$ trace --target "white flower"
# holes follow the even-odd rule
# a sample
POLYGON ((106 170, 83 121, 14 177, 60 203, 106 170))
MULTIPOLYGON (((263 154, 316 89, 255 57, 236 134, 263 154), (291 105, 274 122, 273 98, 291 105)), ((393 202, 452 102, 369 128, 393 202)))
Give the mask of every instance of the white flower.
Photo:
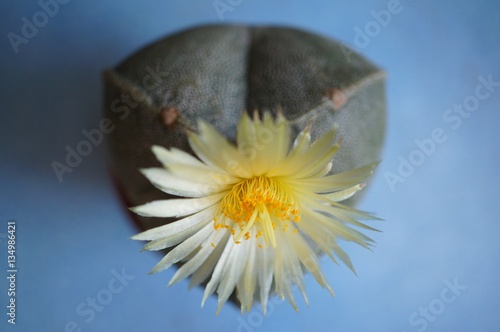
POLYGON ((334 261, 336 256, 354 271, 348 255, 336 244, 338 239, 351 241, 368 248, 372 240, 350 226, 374 230, 356 220, 375 218, 338 202, 350 197, 363 187, 362 183, 374 170, 376 163, 335 175, 328 175, 335 154, 339 148, 339 142, 335 143, 336 129, 332 130, 312 143, 308 127, 298 135, 290 148, 290 126, 281 114, 275 120, 266 112, 261 121, 256 115, 253 122, 245 112, 238 127, 236 147, 207 124, 199 121, 199 134, 189 133, 189 144, 199 159, 176 148, 168 149, 153 145, 152 151, 165 168, 142 169, 142 173, 158 188, 167 193, 187 198, 156 201, 131 209, 138 214, 150 217, 183 217, 179 220, 135 235, 132 239, 149 241, 144 250, 159 250, 176 246, 153 268, 152 273, 164 270, 179 262, 183 263, 170 281, 170 285, 191 276, 190 287, 208 280, 202 303, 216 290, 218 297, 218 313, 235 289, 243 312, 251 310, 254 300, 259 299, 265 314, 268 297, 273 291, 282 298, 286 298, 297 311, 292 288, 297 285, 307 302, 303 278, 305 271, 310 272, 321 286, 333 293, 319 268, 318 257, 323 251, 334 261))

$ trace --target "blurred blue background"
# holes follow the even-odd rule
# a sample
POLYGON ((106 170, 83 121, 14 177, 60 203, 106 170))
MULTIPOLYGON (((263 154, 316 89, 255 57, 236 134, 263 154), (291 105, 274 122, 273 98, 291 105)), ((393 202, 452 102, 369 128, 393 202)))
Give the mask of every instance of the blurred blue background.
POLYGON ((180 1, 100 1, 60 0, 57 11, 52 7, 52 16, 38 14, 42 9, 40 2, 3 1, 0 6, 0 112, 0 331, 218 331, 418 331, 499 331, 500 324, 499 252, 500 215, 498 170, 500 151, 498 142, 500 83, 500 3, 496 1, 453 1, 405 0, 359 1, 222 1, 231 9, 219 15, 212 0, 180 1), (306 279, 310 303, 309 307, 299 298, 300 313, 296 313, 289 305, 275 299, 265 318, 257 307, 243 317, 235 307, 228 305, 215 317, 216 299, 212 297, 201 310, 202 289, 187 290, 187 281, 165 289, 174 269, 155 275, 146 275, 160 257, 151 253, 138 254, 142 244, 128 239, 136 231, 114 188, 107 169, 105 144, 97 145, 81 164, 59 182, 50 164, 54 161, 64 162, 66 145, 74 146, 83 138, 82 131, 96 128, 102 116, 102 70, 114 66, 145 45, 171 33, 201 23, 239 23, 289 25, 309 30, 344 42, 387 71, 388 131, 382 162, 360 206, 386 220, 372 224, 384 232, 370 235, 378 242, 373 252, 345 244, 357 269, 358 278, 344 266, 337 266, 323 258, 323 271, 337 293, 333 299, 309 275, 306 279), (7 324, 7 222, 15 219, 17 240, 16 325, 7 324), (442 138, 426 156, 415 140, 428 143, 436 129, 442 138), (24 20, 39 20, 37 31, 24 31, 30 38, 13 40, 12 33, 22 37, 24 20), (396 8, 390 19, 378 24, 376 12, 396 8), (493 81, 488 87, 476 88, 485 80, 493 81), (87 301, 96 297, 100 299, 93 308, 87 301), (370 34, 360 38, 360 30, 370 34), (482 99, 475 97, 478 88, 482 99))

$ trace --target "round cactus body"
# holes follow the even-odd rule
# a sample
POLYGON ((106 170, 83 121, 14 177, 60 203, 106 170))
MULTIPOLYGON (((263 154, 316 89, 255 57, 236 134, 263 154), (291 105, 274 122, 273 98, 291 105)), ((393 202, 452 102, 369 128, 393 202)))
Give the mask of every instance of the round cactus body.
MULTIPOLYGON (((152 146, 174 147, 192 153, 188 143, 188 132, 197 132, 199 118, 211 125, 231 141, 235 142, 237 125, 245 111, 251 114, 269 112, 282 114, 288 121, 294 136, 310 124, 312 140, 337 127, 341 141, 340 148, 333 161, 332 174, 360 167, 379 160, 385 132, 385 105, 384 72, 342 44, 314 34, 291 28, 215 25, 199 27, 178 33, 151 44, 128 58, 114 69, 105 72, 105 115, 117 127, 108 137, 111 157, 111 170, 128 204, 132 206, 170 197, 156 188, 140 173, 138 169, 160 165, 151 151, 152 146)), ((137 217, 141 228, 147 229, 171 222, 175 219, 137 217)), ((354 197, 345 202, 349 205, 355 204, 354 197)))

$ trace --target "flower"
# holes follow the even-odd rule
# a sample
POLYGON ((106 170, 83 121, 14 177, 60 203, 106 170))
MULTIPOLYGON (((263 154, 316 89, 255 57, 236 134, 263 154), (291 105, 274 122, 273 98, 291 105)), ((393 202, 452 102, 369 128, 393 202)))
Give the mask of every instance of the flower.
POLYGON ((367 214, 338 203, 350 197, 363 187, 362 182, 372 174, 376 163, 341 173, 328 175, 332 165, 332 159, 340 147, 335 128, 311 143, 310 126, 299 133, 291 147, 291 129, 286 119, 279 113, 274 120, 270 113, 265 112, 262 121, 256 113, 253 122, 245 112, 237 128, 237 146, 233 145, 208 124, 199 121, 199 134, 188 133, 189 144, 199 159, 179 149, 153 146, 152 151, 165 168, 142 169, 142 173, 158 188, 167 193, 186 198, 155 201, 131 209, 137 214, 149 217, 182 217, 182 219, 135 235, 133 239, 150 241, 143 250, 159 250, 176 246, 153 268, 152 273, 160 272, 179 262, 184 263, 170 280, 169 286, 190 276, 190 287, 209 279, 201 304, 216 291, 218 295, 217 314, 235 289, 243 312, 250 310, 255 300, 259 298, 265 314, 269 294, 273 292, 287 300, 297 311, 292 288, 298 286, 307 304, 304 282, 304 271, 311 273, 319 284, 334 294, 320 270, 318 258, 324 252, 335 262, 337 257, 354 271, 349 257, 337 244, 338 239, 352 241, 368 249, 373 241, 350 226, 374 230, 357 220, 375 218, 367 214))

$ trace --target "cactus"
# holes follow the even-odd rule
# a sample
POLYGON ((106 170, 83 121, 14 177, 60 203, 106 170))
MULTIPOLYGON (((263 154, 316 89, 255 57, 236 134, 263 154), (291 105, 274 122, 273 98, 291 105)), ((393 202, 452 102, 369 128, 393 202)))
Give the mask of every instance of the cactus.
MULTIPOLYGON (((128 58, 114 69, 105 72, 105 115, 117 127, 108 137, 111 171, 128 205, 137 205, 169 197, 158 190, 139 172, 140 168, 160 165, 150 150, 152 145, 178 148, 191 153, 188 143, 186 131, 196 131, 199 117, 210 124, 231 141, 235 141, 236 127, 243 112, 281 112, 291 125, 294 136, 312 122, 311 136, 313 140, 337 125, 342 147, 334 158, 331 173, 337 173, 379 161, 385 130, 385 109, 384 72, 342 44, 314 34, 296 29, 279 27, 254 27, 223 25, 199 27, 181 32, 151 44, 128 58)), ((147 219, 136 216, 141 229, 146 229, 171 222, 175 219, 147 219)), ((354 197, 345 202, 349 205, 355 204, 354 197)))

